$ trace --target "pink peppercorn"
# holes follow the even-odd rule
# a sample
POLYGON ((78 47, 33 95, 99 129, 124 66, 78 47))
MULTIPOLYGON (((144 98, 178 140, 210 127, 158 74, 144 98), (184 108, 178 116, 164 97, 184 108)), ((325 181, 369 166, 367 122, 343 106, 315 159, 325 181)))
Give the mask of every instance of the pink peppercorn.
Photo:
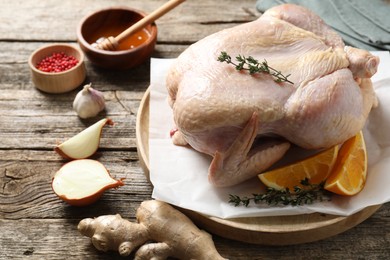
POLYGON ((74 57, 72 55, 68 55, 63 52, 59 52, 59 53, 54 52, 51 56, 46 57, 39 62, 36 66, 37 69, 42 71, 44 72, 48 72, 52 73, 61 72, 68 70, 75 66, 76 66, 79 61, 74 57))

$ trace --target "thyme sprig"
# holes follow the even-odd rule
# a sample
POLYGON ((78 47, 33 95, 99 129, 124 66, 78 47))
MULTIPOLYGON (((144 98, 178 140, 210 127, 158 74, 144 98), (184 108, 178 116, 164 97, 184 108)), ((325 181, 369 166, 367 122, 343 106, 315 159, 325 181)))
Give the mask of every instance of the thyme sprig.
POLYGON ((242 197, 235 195, 230 194, 228 202, 232 204, 237 207, 238 206, 243 205, 247 207, 252 200, 255 204, 264 203, 275 206, 278 205, 285 205, 298 206, 306 204, 311 204, 317 201, 324 201, 325 199, 330 200, 330 193, 323 189, 324 184, 310 184, 308 179, 306 178, 300 182, 306 188, 302 188, 298 186, 294 186, 294 191, 292 192, 287 188, 283 190, 277 190, 273 188, 267 188, 266 193, 262 194, 252 194, 253 197, 242 197))
POLYGON ((291 75, 289 74, 285 76, 279 71, 269 66, 266 60, 260 62, 251 56, 246 57, 239 54, 236 58, 237 63, 232 60, 231 56, 226 53, 228 52, 222 51, 220 55, 217 60, 221 62, 226 62, 226 63, 234 65, 237 71, 245 70, 249 71, 249 74, 262 73, 267 73, 273 76, 275 81, 279 83, 282 82, 287 82, 293 84, 295 84, 287 78, 291 75))

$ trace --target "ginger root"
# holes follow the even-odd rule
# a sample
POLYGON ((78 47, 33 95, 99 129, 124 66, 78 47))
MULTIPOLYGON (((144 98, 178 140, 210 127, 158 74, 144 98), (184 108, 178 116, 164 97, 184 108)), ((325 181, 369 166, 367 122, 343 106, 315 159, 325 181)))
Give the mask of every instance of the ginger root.
POLYGON ((139 260, 146 259, 153 259, 158 260, 173 257, 180 259, 197 259, 201 260, 210 259, 216 260, 220 259, 224 259, 216 250, 214 243, 210 234, 197 228, 189 218, 168 204, 157 200, 143 201, 137 211, 136 216, 138 223, 131 222, 122 218, 119 214, 115 215, 106 215, 95 218, 88 218, 80 221, 78 228, 81 234, 91 238, 93 245, 99 250, 103 251, 114 250, 118 250, 119 254, 123 256, 129 256, 136 248, 135 259, 139 260))

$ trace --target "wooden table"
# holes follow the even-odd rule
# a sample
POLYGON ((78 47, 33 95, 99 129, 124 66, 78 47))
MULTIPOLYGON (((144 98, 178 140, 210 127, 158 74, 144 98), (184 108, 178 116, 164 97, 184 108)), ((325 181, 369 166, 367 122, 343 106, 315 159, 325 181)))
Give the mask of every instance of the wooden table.
MULTIPOLYGON (((30 54, 39 47, 48 43, 61 42, 76 44, 76 26, 83 16, 97 9, 110 6, 127 5, 150 12, 163 4, 164 0, 150 0, 146 1, 124 0, 97 1, 89 0, 48 0, 42 1, 28 0, 0 1, 0 218, 0 259, 120 259, 117 253, 100 253, 92 246, 89 239, 80 235, 76 227, 81 218, 118 213, 133 221, 139 203, 151 198, 152 186, 147 181, 139 164, 136 147, 135 134, 136 114, 141 99, 149 84, 149 62, 128 71, 109 71, 97 68, 86 62, 88 76, 86 82, 92 82, 93 86, 104 92, 107 103, 106 115, 117 124, 111 128, 105 128, 100 148, 94 157, 107 166, 114 177, 126 179, 124 187, 106 192, 96 204, 80 208, 69 206, 57 198, 51 188, 51 177, 66 162, 52 150, 55 144, 74 135, 98 119, 80 120, 72 109, 72 103, 78 89, 69 93, 56 95, 46 94, 37 90, 31 82, 27 60, 30 54)), ((322 241, 306 244, 278 247, 251 245, 214 236, 215 244, 221 255, 230 259, 276 259, 280 258, 353 259, 390 259, 390 204, 386 204, 370 218, 351 230, 322 241)), ((218 30, 256 19, 259 15, 255 8, 255 0, 236 1, 190 0, 157 22, 159 33, 157 46, 153 57, 164 58, 176 57, 190 44, 218 30)))

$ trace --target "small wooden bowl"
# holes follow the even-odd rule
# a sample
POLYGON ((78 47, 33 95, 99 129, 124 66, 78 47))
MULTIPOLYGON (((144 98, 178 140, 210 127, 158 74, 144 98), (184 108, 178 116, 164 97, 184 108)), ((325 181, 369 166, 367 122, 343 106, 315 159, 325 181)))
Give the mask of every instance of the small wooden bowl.
POLYGON ((143 36, 139 43, 132 48, 127 41, 121 43, 117 51, 111 51, 98 49, 92 46, 99 38, 103 37, 116 36, 129 27, 147 15, 143 12, 131 8, 121 7, 113 7, 111 8, 103 9, 92 13, 83 18, 79 24, 77 30, 77 37, 80 47, 91 62, 97 66, 110 69, 128 69, 139 65, 149 58, 154 50, 155 45, 157 38, 157 27, 154 23, 145 27, 141 32, 143 36))
POLYGON ((86 71, 84 63, 84 54, 80 50, 73 46, 68 44, 53 44, 51 45, 43 46, 32 53, 28 61, 30 68, 33 82, 36 87, 42 91, 49 93, 62 93, 70 91, 80 86, 85 79, 86 75, 86 71), (75 57, 79 61, 77 65, 68 70, 61 72, 55 72, 51 73, 42 71, 37 69, 36 66, 40 61, 46 57, 50 56, 54 53, 58 53, 59 52, 63 52, 67 55, 75 57))

